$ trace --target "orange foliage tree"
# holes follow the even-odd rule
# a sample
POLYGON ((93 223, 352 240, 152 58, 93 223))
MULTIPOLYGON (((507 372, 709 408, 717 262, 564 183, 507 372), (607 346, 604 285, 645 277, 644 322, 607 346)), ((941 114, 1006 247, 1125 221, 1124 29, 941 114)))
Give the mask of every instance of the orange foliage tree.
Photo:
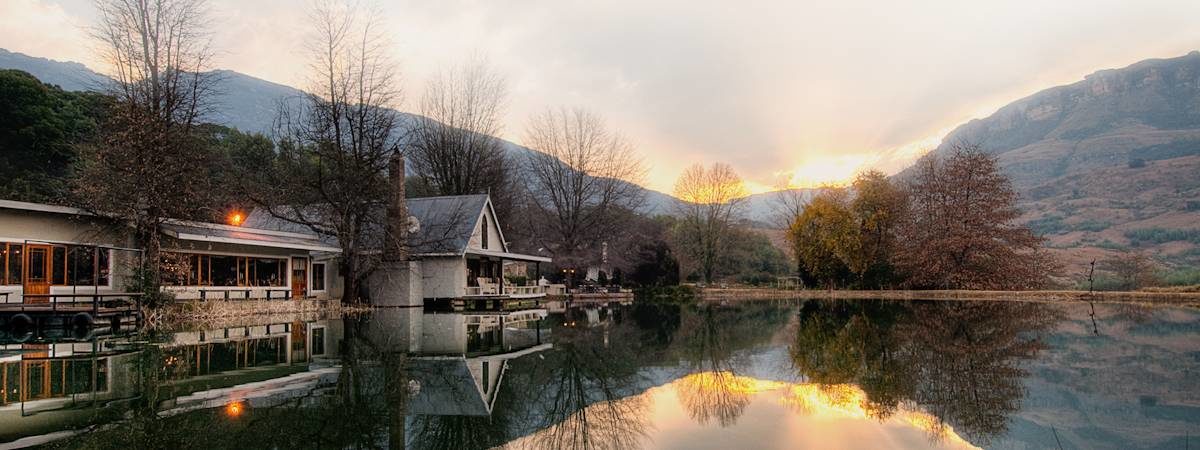
POLYGON ((927 289, 993 289, 1008 290, 1037 288, 1046 285, 1055 262, 1041 247, 1043 240, 1026 227, 1013 224, 1020 213, 1015 206, 1017 195, 1007 177, 1001 173, 995 158, 983 152, 978 144, 959 144, 947 158, 931 155, 919 161, 916 174, 908 188, 911 203, 907 218, 899 229, 898 247, 892 260, 905 275, 907 287, 927 289))

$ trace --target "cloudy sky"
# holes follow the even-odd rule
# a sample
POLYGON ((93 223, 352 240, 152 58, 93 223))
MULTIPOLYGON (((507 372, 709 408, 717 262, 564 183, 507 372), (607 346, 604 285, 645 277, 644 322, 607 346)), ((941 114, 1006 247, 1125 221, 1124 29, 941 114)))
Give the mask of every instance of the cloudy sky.
MULTIPOLYGON (((1004 104, 1050 86, 1072 82, 1098 69, 1120 67, 1148 58, 1177 56, 1200 48, 1200 1, 1054 0, 960 1, 725 1, 401 0, 379 2, 407 93, 406 110, 411 108, 429 74, 477 55, 488 59, 509 81, 511 94, 503 137, 520 143, 528 116, 547 107, 578 106, 594 110, 634 142, 650 168, 646 185, 669 192, 676 176, 690 163, 729 162, 760 192, 784 179, 801 186, 843 180, 866 166, 895 172, 961 122, 987 115, 1004 104)), ((304 81, 305 0, 210 0, 219 67, 302 88, 304 81)), ((95 17, 89 0, 1 0, 0 5, 0 47, 54 59, 78 61, 98 68, 83 30, 95 17)))

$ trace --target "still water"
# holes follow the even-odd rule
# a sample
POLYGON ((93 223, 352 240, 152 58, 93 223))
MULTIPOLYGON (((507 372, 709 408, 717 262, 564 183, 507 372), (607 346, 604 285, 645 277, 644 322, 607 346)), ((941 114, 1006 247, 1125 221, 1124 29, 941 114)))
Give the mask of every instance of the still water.
POLYGON ((0 335, 0 448, 39 445, 51 448, 314 448, 717 449, 790 448, 853 449, 906 448, 1185 448, 1200 446, 1200 315, 1195 309, 1104 305, 993 302, 763 301, 696 305, 636 303, 504 312, 436 312, 400 308, 329 319, 225 324, 181 331, 82 336, 0 335))

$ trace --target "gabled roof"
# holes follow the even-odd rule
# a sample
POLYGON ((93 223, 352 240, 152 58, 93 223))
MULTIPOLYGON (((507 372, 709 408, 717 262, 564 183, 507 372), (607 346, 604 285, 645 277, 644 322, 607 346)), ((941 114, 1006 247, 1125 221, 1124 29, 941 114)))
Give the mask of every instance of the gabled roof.
MULTIPOLYGON (((419 226, 417 232, 409 236, 410 253, 415 256, 428 255, 461 255, 465 253, 472 235, 478 226, 481 215, 486 211, 492 215, 489 196, 485 194, 430 197, 407 199, 408 214, 417 220, 419 226)), ((248 215, 243 225, 248 227, 293 232, 311 232, 306 226, 276 217, 265 210, 257 208, 248 215)), ((383 234, 382 230, 368 230, 367 248, 376 250, 381 248, 379 240, 383 234)), ((381 217, 387 216, 385 206, 381 205, 371 212, 381 217)), ((321 238, 326 245, 337 246, 336 238, 327 236, 321 238)))
POLYGON ((485 194, 431 197, 408 199, 407 204, 409 215, 417 219, 419 226, 418 232, 411 236, 409 240, 413 254, 428 254, 451 253, 458 255, 463 254, 466 250, 472 235, 478 227, 479 219, 486 209, 491 214, 489 196, 485 194))
POLYGON ((420 388, 409 400, 408 408, 411 413, 422 415, 485 416, 490 415, 491 407, 489 400, 482 390, 480 382, 471 373, 464 358, 415 358, 410 360, 406 368, 408 376, 419 383, 420 388))

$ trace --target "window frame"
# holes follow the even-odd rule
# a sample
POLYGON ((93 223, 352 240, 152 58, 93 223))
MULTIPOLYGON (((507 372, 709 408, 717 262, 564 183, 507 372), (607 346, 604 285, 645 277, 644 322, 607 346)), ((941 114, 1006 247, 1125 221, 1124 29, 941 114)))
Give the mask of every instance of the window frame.
POLYGON ((328 266, 325 261, 317 262, 310 262, 310 278, 308 281, 308 289, 312 292, 326 292, 327 288, 328 278, 326 273, 328 266), (316 288, 317 272, 316 268, 319 264, 321 267, 320 273, 321 277, 320 289, 316 288))

